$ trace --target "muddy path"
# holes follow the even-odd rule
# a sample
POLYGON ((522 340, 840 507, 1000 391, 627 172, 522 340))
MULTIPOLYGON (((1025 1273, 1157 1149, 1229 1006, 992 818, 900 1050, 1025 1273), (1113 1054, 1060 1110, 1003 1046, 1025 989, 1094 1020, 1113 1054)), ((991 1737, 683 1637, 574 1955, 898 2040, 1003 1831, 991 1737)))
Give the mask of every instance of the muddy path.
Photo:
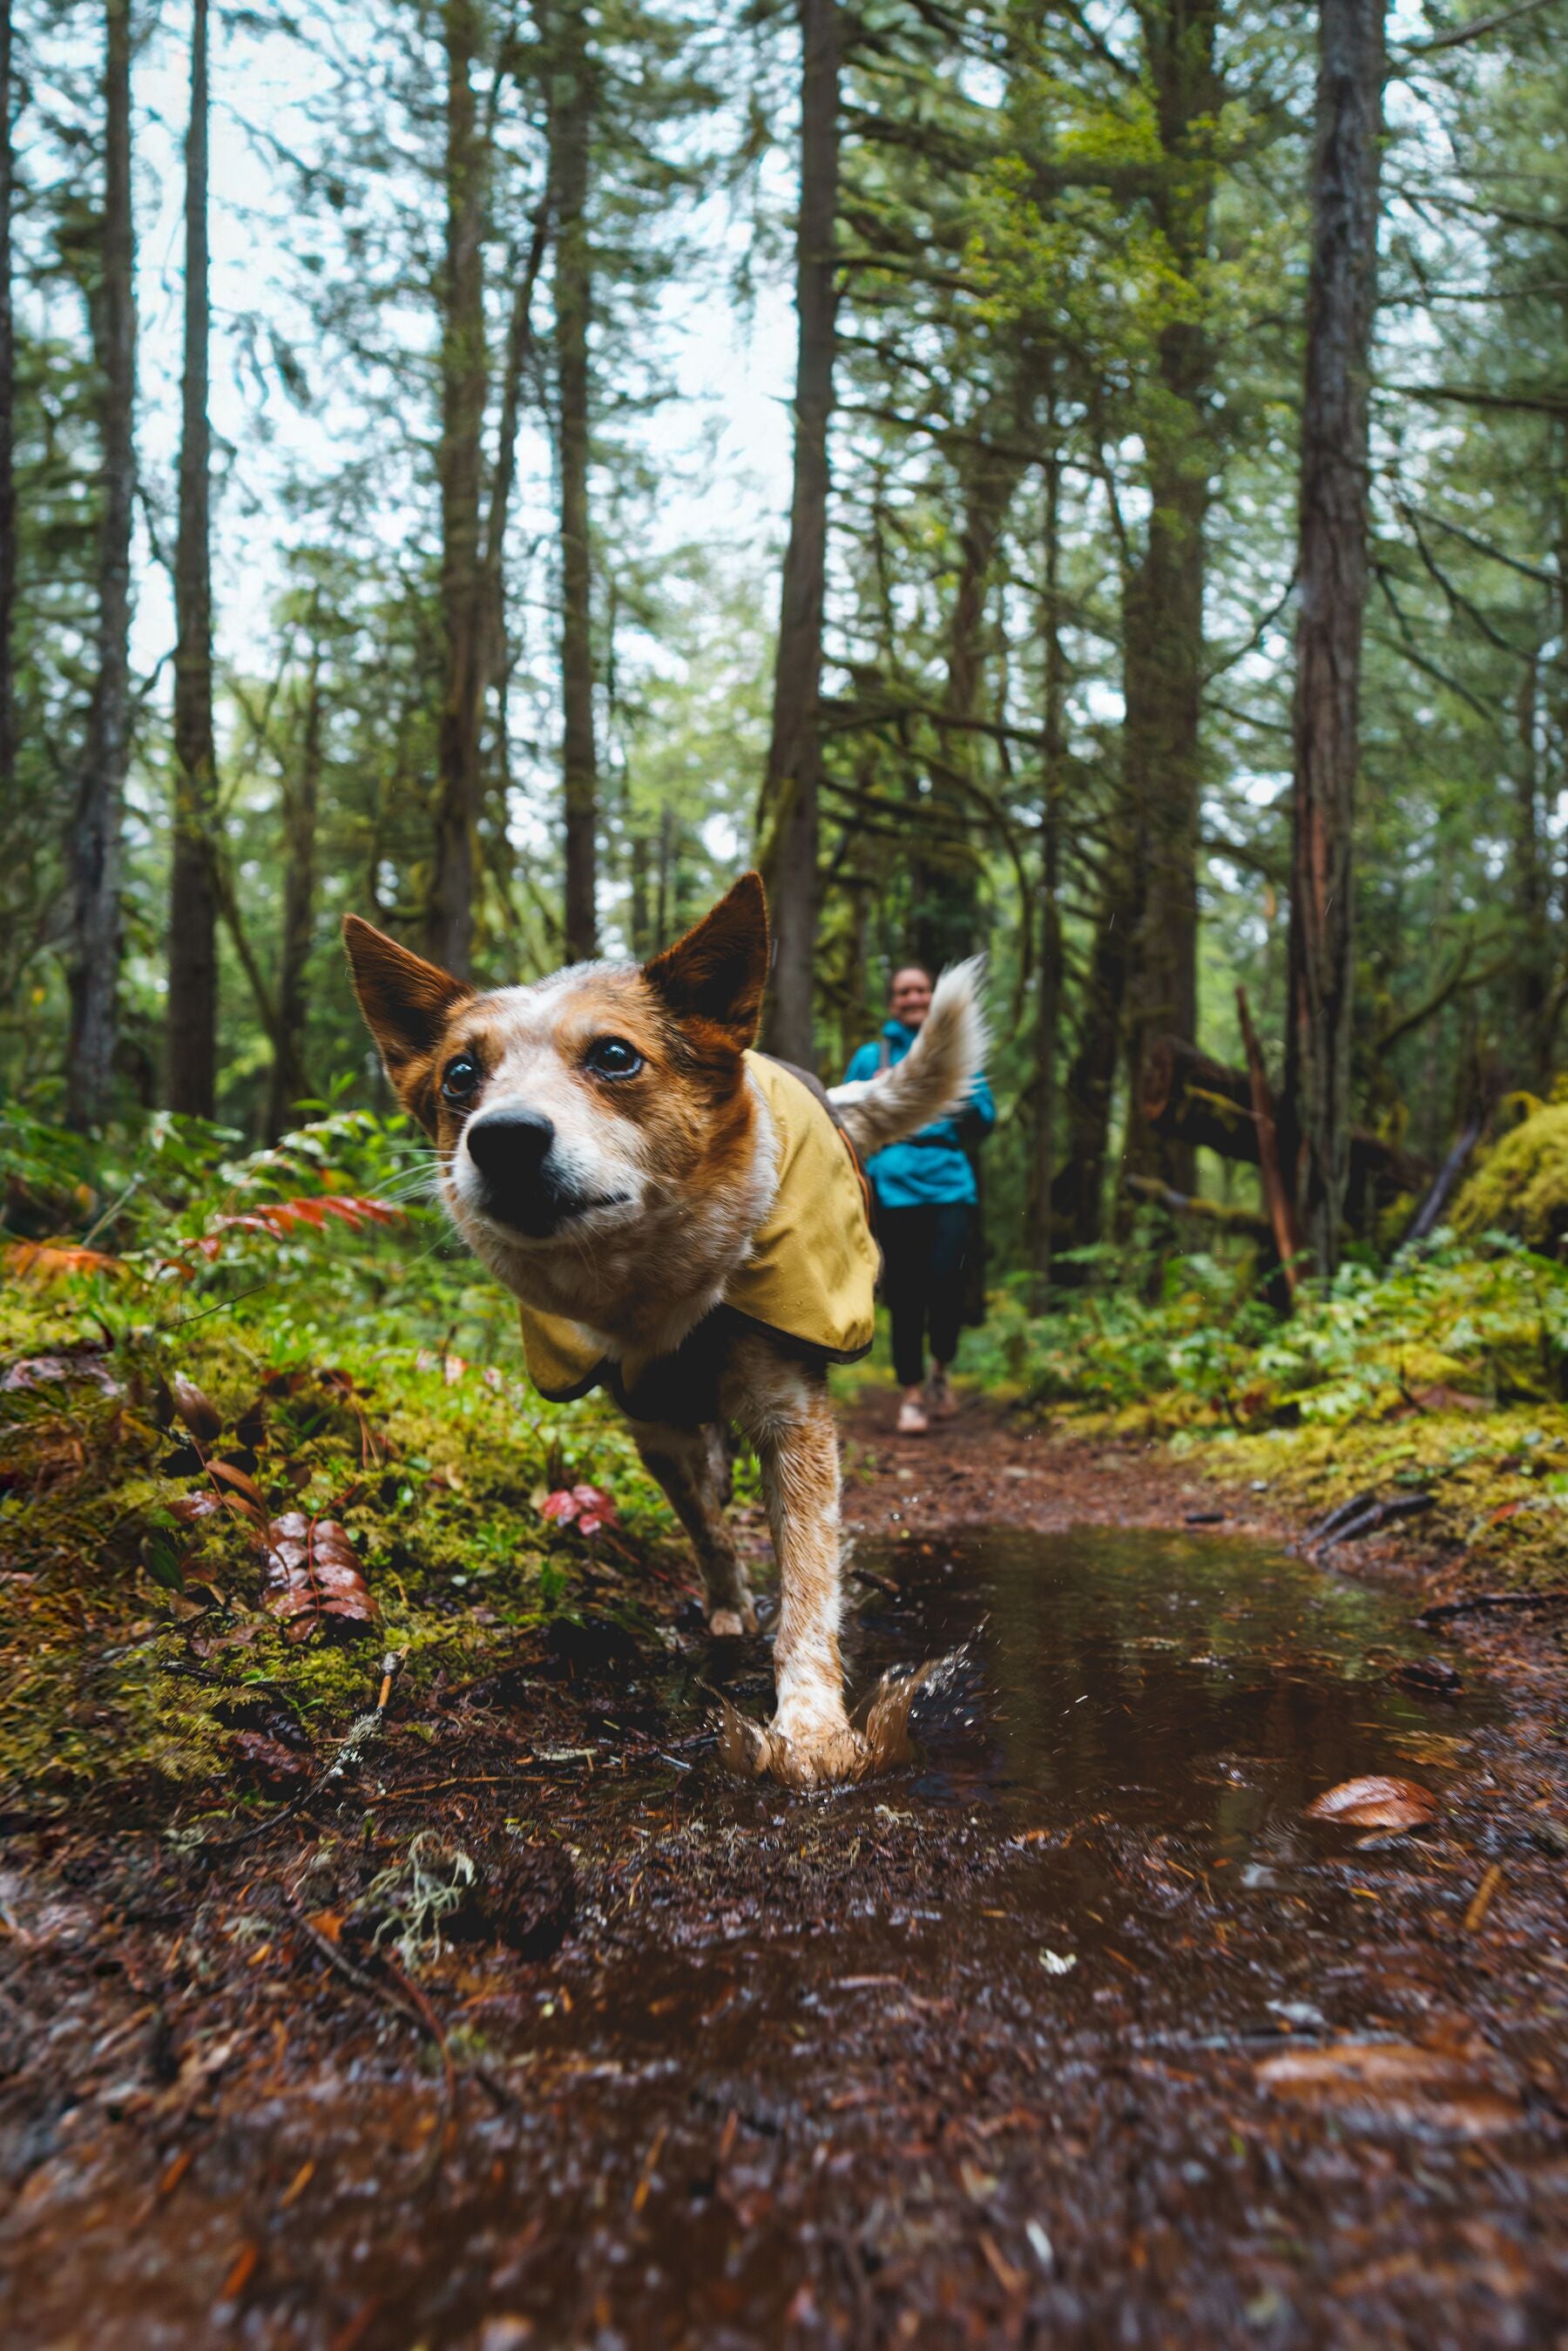
POLYGON ((1060 2344, 1552 2344, 1568 2337, 1568 1747, 1562 1646, 1550 1627, 1458 1646, 1416 1628, 1425 1569, 1390 1547, 1352 1581, 1291 1554, 1260 1497, 1219 1499, 1153 1453, 1091 1454, 972 1412, 940 1446, 899 1445, 874 1395, 849 1416, 850 1511, 859 1529, 847 1648, 858 1680, 956 1650, 967 1663, 920 1718, 921 1760, 864 1788, 806 1799, 726 1778, 712 1750, 710 1688, 760 1712, 768 1698, 766 1639, 713 1651, 664 1586, 646 1639, 590 1610, 521 1645, 507 1668, 413 1719, 398 1709, 340 1785, 239 1847, 171 1841, 165 1821, 19 1832, 7 1841, 0 1954, 8 2345, 404 2346, 1060 2344), (1403 1782, 1378 1819, 1339 1827, 1303 1817, 1325 1790, 1368 1774, 1403 1782))

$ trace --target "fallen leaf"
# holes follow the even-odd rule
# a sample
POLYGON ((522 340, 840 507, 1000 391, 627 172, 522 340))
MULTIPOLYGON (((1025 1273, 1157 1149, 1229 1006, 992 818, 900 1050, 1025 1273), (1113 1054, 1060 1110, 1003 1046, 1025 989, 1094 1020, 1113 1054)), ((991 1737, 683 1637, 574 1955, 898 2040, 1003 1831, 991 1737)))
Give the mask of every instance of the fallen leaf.
POLYGON ((977 2241, 986 2260, 1004 2293, 1010 2296, 1020 2296, 1027 2290, 1028 2281, 1026 2274, 1005 2257, 992 2237, 987 2231, 978 2231, 977 2241))
POLYGON ((167 1507, 175 1518, 187 1524, 195 1523, 219 1514, 223 1506, 218 1497, 209 1490, 176 1497, 167 1507))
POLYGON ((289 1511, 270 1522, 267 1528, 266 1608, 283 1622, 288 1640, 298 1643, 327 1631, 354 1636, 374 1626, 380 1612, 366 1585, 348 1532, 337 1520, 308 1519, 302 1512, 289 1511))
POLYGON ((1427 1789, 1403 1779, 1375 1775, 1338 1783, 1304 1808, 1306 1817, 1353 1827, 1403 1830, 1427 1823, 1437 1816, 1437 1802, 1427 1789))
POLYGON ((120 1277, 129 1270, 123 1260, 113 1256, 79 1246, 14 1241, 0 1249, 0 1260, 17 1279, 43 1288, 73 1276, 100 1272, 120 1277))
POLYGON ((220 1459, 211 1459, 205 1465, 209 1475, 239 1494, 259 1512, 265 1508, 262 1493, 248 1474, 220 1459))
POLYGON ((245 1775, 270 1788, 286 1791, 309 1777, 310 1766, 300 1755, 264 1731, 241 1730, 235 1734, 234 1744, 237 1762, 245 1767, 245 1775))
POLYGON ((1267 2057, 1254 2066, 1259 2085, 1276 2096, 1309 2105, 1364 2110, 1369 2119, 1396 2122, 1403 2126, 1433 2125, 1473 2136, 1510 2128, 1522 2118, 1518 2099, 1461 2057, 1408 2043, 1339 2043, 1319 2048, 1295 2048, 1267 2057))
POLYGON ((259 2248, 254 2241, 246 2241, 237 2252, 223 2282, 220 2297, 222 2301, 231 2302, 238 2299, 251 2280, 259 2261, 259 2248))
POLYGON ((1501 1883, 1503 1876, 1502 1865, 1494 1862, 1485 1870, 1477 1890, 1466 1912, 1463 1928, 1467 1933, 1474 1933, 1479 1929, 1501 1883))
POLYGON ((171 1375, 169 1385, 176 1413, 193 1437, 200 1443, 213 1443, 221 1434, 223 1424, 221 1416, 208 1396, 194 1382, 177 1372, 171 1375))
POLYGON ((1470 1414, 1485 1414, 1493 1408, 1488 1398, 1458 1390, 1448 1384, 1439 1384, 1411 1393, 1386 1416, 1390 1421, 1399 1421, 1418 1413, 1464 1412, 1470 1414))
POLYGON ((120 1384, 110 1373, 98 1348, 85 1346, 64 1353, 21 1359, 9 1365, 0 1382, 0 1391, 13 1393, 32 1391, 52 1384, 90 1382, 113 1397, 124 1393, 120 1384))

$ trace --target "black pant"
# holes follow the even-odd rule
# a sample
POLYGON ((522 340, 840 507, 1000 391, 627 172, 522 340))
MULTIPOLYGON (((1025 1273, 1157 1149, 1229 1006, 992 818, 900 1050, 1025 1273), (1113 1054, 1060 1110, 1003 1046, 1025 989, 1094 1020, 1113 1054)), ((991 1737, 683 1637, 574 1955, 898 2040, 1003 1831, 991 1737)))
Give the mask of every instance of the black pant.
POLYGON ((883 1290, 890 1311, 895 1373, 901 1386, 915 1386, 924 1379, 924 1343, 928 1328, 932 1356, 939 1363, 950 1364, 956 1351, 964 1297, 964 1269, 974 1212, 967 1203, 946 1203, 878 1210, 877 1233, 884 1254, 883 1290))

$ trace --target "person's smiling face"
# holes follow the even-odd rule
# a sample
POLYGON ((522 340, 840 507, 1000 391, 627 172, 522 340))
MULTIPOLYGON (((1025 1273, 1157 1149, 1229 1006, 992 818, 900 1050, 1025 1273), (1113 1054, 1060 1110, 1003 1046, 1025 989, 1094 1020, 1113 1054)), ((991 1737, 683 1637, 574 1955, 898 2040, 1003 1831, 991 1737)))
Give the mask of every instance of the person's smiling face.
POLYGON ((923 1024, 930 1007, 933 991, 931 979, 922 967, 912 966, 901 969, 894 975, 890 993, 890 1008, 893 1018, 910 1029, 918 1029, 923 1024))

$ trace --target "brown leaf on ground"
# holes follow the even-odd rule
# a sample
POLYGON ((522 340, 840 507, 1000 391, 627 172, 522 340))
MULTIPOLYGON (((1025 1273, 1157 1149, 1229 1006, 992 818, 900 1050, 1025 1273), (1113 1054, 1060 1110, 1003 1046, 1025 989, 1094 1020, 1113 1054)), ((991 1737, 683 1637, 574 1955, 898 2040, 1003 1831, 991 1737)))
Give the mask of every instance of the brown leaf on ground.
POLYGON ((310 1776, 310 1761, 267 1733, 242 1729, 235 1734, 234 1745, 235 1756, 244 1776, 271 1789, 287 1791, 310 1776))
POLYGON ((206 1465, 209 1475, 237 1493, 259 1513, 265 1507, 261 1491, 247 1473, 223 1460, 212 1459, 206 1465))
POLYGON ((1437 1802, 1427 1789, 1404 1779, 1375 1775, 1344 1782, 1329 1790, 1304 1808, 1306 1817, 1352 1827, 1402 1831, 1427 1823, 1437 1817, 1437 1802))
POLYGON ((1463 2057, 1405 2043, 1342 2043, 1325 2047, 1290 2049, 1258 2062, 1254 2071, 1259 2085, 1275 2096, 1311 2105, 1361 2109, 1368 2120, 1392 2122, 1405 2128, 1425 2124, 1476 2136, 1514 2127, 1522 2118, 1519 2100, 1463 2057))
POLYGON ((222 1505, 217 1496, 210 1491, 202 1491, 178 1497, 168 1505, 171 1513, 183 1523, 193 1524, 215 1516, 221 1511, 222 1505))
POLYGON ((58 1353, 45 1354, 14 1361, 0 1377, 0 1392, 12 1393, 37 1391, 51 1385, 89 1382, 110 1395, 120 1396, 123 1392, 120 1383, 112 1376, 102 1359, 102 1350, 93 1346, 82 1346, 58 1353))
POLYGON ((1419 1413, 1462 1412, 1471 1414, 1483 1414, 1494 1409, 1490 1400, 1483 1396, 1461 1391, 1444 1384, 1437 1384, 1406 1395, 1385 1416, 1396 1422, 1419 1413))
POLYGON ((269 1522, 266 1554, 267 1580, 263 1604, 284 1623, 287 1639, 298 1643, 328 1632, 352 1638, 374 1626, 380 1612, 365 1583, 347 1531, 336 1520, 310 1518, 292 1510, 269 1522))
POLYGON ((27 1241, 9 1243, 0 1249, 0 1260, 14 1277, 41 1288, 75 1275, 104 1272, 121 1277, 129 1270, 123 1260, 111 1255, 79 1246, 27 1241))
POLYGON ((213 1443, 221 1434, 223 1424, 221 1416, 210 1399, 197 1384, 180 1373, 171 1374, 169 1384, 177 1416, 198 1443, 213 1443))

